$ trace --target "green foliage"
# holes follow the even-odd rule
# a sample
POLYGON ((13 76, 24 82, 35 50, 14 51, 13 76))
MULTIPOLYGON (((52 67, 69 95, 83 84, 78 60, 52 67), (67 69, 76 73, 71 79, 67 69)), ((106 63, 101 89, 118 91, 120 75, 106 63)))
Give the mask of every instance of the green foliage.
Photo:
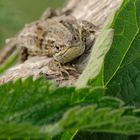
POLYGON ((109 97, 104 95, 104 88, 100 87, 96 88, 92 88, 76 89, 73 87, 65 87, 59 88, 55 87, 44 79, 42 78, 33 81, 32 78, 28 78, 23 82, 19 80, 13 83, 11 82, 0 86, 0 118, 1 122, 0 129, 0 138, 9 137, 16 138, 25 137, 40 138, 49 136, 53 137, 58 135, 67 130, 67 134, 65 133, 62 138, 67 137, 71 138, 75 133, 78 129, 83 130, 97 132, 108 132, 131 135, 140 134, 140 125, 139 112, 134 110, 135 108, 124 106, 124 103, 120 100, 114 97, 109 97))
POLYGON ((127 140, 138 139, 140 134, 140 98, 139 94, 140 76, 139 58, 140 52, 139 46, 140 42, 140 0, 125 0, 122 6, 118 11, 111 26, 114 31, 113 44, 112 41, 112 29, 105 29, 97 40, 91 54, 89 62, 83 73, 79 79, 75 87, 63 87, 59 88, 42 78, 34 80, 30 77, 24 81, 19 80, 15 82, 10 82, 0 86, 0 138, 23 138, 28 139, 33 138, 61 140, 70 140, 74 139, 79 140, 86 139, 103 140, 101 139, 110 140, 127 140))
POLYGON ((139 74, 140 68, 139 58, 140 52, 139 46, 140 42, 140 11, 140 1, 138 0, 126 0, 120 9, 117 13, 113 22, 112 27, 114 30, 114 36, 113 43, 106 57, 104 62, 104 66, 101 71, 99 75, 93 80, 90 81, 90 84, 95 86, 98 85, 102 85, 106 87, 107 89, 106 94, 113 96, 118 97, 125 101, 126 104, 137 106, 139 107, 140 105, 140 98, 139 94, 140 90, 139 86, 140 84, 140 72, 139 74), (105 81, 101 83, 100 81, 105 81))
POLYGON ((2 73, 15 63, 18 57, 18 51, 16 51, 0 66, 0 73, 2 73))
MULTIPOLYGON (((139 107, 140 105, 140 94, 139 96, 140 90, 140 56, 140 46, 139 48, 140 42, 140 5, 140 1, 138 0, 137 0, 134 6, 136 7, 136 13, 134 17, 136 23, 132 25, 131 26, 132 22, 130 21, 129 20, 130 26, 128 31, 126 32, 131 34, 133 29, 133 28, 137 27, 137 34, 133 37, 135 37, 132 41, 126 53, 121 61, 123 61, 122 62, 117 72, 114 76, 112 80, 108 83, 108 89, 107 93, 110 95, 117 96, 120 98, 121 98, 128 104, 134 105, 139 107), (114 93, 111 93, 111 91, 114 91, 114 93)), ((131 17, 130 20, 132 20, 131 17)), ((129 34, 127 36, 129 35, 130 36, 129 34)))
POLYGON ((124 5, 114 20, 112 27, 115 31, 113 43, 111 48, 109 51, 105 60, 105 76, 104 81, 106 86, 115 75, 120 67, 123 60, 127 54, 128 51, 131 46, 131 45, 137 34, 139 29, 138 28, 137 24, 136 11, 135 0, 131 0, 128 2, 126 2, 126 0, 124 5), (125 19, 124 17, 125 15, 125 19))

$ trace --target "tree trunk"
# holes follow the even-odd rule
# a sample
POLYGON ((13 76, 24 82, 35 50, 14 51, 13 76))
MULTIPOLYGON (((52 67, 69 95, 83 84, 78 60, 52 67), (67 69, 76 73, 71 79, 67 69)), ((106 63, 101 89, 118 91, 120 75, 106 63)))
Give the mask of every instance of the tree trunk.
MULTIPOLYGON (((6 83, 7 82, 13 80, 13 81, 20 78, 24 79, 30 76, 32 76, 35 78, 36 78, 41 75, 45 75, 46 79, 48 79, 52 81, 59 86, 70 85, 74 84, 80 74, 81 73, 76 70, 77 71, 71 71, 69 74, 68 78, 64 78, 66 77, 49 69, 48 65, 47 65, 51 58, 43 57, 32 57, 34 58, 30 58, 25 62, 21 64, 18 64, 9 69, 3 74, 0 77, 0 84, 6 83)), ((87 20, 91 22, 97 26, 101 29, 105 26, 120 6, 122 2, 122 0, 69 0, 63 9, 66 10, 71 10, 71 15, 77 18, 79 20, 83 20, 81 19, 87 20)), ((90 52, 89 52, 85 54, 80 58, 80 63, 78 63, 78 59, 76 65, 80 66, 78 67, 83 67, 82 69, 84 68, 86 64, 88 59, 87 59, 90 52)))

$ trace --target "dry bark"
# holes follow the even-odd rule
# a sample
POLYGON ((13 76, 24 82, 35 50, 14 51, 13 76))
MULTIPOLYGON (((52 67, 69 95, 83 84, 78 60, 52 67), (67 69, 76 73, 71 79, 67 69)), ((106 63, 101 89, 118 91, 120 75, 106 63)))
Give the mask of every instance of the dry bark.
MULTIPOLYGON (((51 58, 43 57, 36 57, 30 58, 25 62, 21 64, 18 64, 7 70, 5 73, 0 76, 0 84, 2 84, 12 80, 15 80, 20 78, 24 79, 28 77, 28 76, 32 76, 35 78, 43 74, 46 78, 47 79, 51 80, 56 84, 60 86, 68 85, 72 85, 76 81, 80 74, 78 70, 79 68, 81 72, 82 72, 88 60, 88 58, 90 51, 87 51, 79 58, 74 62, 73 62, 78 68, 77 71, 71 71, 70 70, 68 79, 64 76, 59 74, 59 73, 51 71, 48 67, 48 65, 47 65, 51 58)), ((81 19, 87 20, 93 23, 101 29, 107 24, 109 19, 113 16, 116 11, 120 6, 122 2, 122 0, 69 0, 63 9, 66 10, 72 10, 71 14, 79 20, 83 20, 81 19)))

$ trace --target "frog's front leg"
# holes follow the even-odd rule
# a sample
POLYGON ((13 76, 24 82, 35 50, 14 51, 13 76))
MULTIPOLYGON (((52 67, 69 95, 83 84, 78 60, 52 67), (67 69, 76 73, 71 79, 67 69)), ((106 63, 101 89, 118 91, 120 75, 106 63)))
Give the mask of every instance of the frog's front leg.
POLYGON ((19 47, 21 48, 17 48, 19 49, 20 57, 20 61, 23 62, 27 60, 28 58, 29 53, 28 55, 28 49, 25 47, 19 47))
POLYGON ((50 60, 50 61, 48 65, 49 69, 51 69, 51 70, 56 72, 58 74, 62 76, 63 76, 64 73, 67 77, 69 77, 69 73, 68 72, 65 68, 65 66, 64 66, 59 62, 54 59, 50 60))
POLYGON ((54 71, 56 71, 60 73, 60 75, 63 75, 63 73, 67 75, 68 76, 69 76, 69 72, 67 71, 75 71, 77 70, 73 67, 68 66, 64 65, 69 62, 70 62, 79 56, 84 52, 85 48, 85 46, 82 46, 82 43, 81 46, 73 47, 68 48, 54 55, 53 61, 52 59, 49 64, 49 68, 54 71))

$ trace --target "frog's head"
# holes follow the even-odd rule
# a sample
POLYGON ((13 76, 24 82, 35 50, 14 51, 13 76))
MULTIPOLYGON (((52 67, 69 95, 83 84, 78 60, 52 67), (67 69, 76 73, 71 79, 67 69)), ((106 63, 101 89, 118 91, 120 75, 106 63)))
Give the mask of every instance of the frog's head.
POLYGON ((80 34, 76 33, 78 34, 72 34, 71 41, 70 39, 68 43, 64 45, 59 45, 55 47, 59 50, 54 56, 55 60, 59 61, 61 63, 65 63, 69 62, 73 60, 79 56, 84 52, 85 48, 85 47, 81 40, 80 34))
POLYGON ((80 34, 79 27, 76 21, 72 23, 70 21, 66 20, 62 19, 64 20, 61 20, 54 23, 56 24, 54 24, 51 19, 52 24, 48 24, 48 26, 46 30, 45 38, 43 42, 43 48, 47 50, 49 56, 54 56, 54 58, 60 62, 64 63, 68 62, 77 57, 83 53, 83 50, 81 38, 80 34))

